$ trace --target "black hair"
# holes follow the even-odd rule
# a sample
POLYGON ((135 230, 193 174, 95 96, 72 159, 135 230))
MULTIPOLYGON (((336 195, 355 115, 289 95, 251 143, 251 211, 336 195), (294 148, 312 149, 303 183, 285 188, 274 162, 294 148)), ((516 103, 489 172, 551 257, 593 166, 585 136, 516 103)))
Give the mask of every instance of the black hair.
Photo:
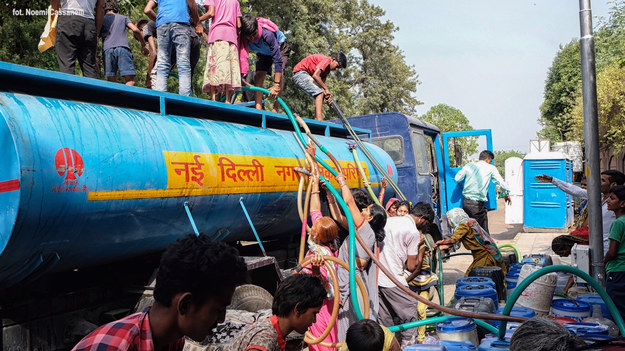
POLYGON ((351 189, 352 194, 352 198, 353 197, 357 207, 358 207, 359 211, 361 211, 365 208, 369 207, 370 205, 374 204, 374 202, 367 192, 364 190, 360 188, 353 188, 355 189, 351 189))
POLYGON ((553 252, 563 257, 568 257, 571 253, 572 247, 576 244, 588 244, 588 240, 583 239, 569 234, 566 234, 555 237, 552 241, 551 247, 553 252))
POLYGON ((310 308, 321 307, 327 294, 322 282, 318 277, 307 274, 294 274, 283 280, 278 286, 274 296, 272 307, 272 313, 281 317, 288 317, 292 311, 296 308, 299 313, 303 313, 310 308))
POLYGON ((433 223, 435 216, 434 210, 432 208, 428 203, 422 202, 418 202, 413 206, 410 213, 417 217, 421 217, 426 220, 427 220, 431 223, 433 223))
POLYGON ((397 209, 402 206, 406 206, 410 215, 411 211, 411 206, 410 202, 406 200, 401 200, 403 201, 399 201, 397 205, 397 209))
POLYGON ((110 11, 111 10, 116 13, 119 13, 120 9, 118 4, 116 0, 105 0, 104 7, 104 12, 110 11))
POLYGON ((619 200, 620 201, 625 201, 625 185, 617 185, 609 189, 608 193, 613 193, 619 200))
POLYGON ((346 56, 343 52, 339 52, 339 53, 334 54, 330 57, 335 60, 339 63, 339 68, 343 68, 342 69, 346 68, 347 64, 347 60, 346 56))
POLYGON ((491 151, 487 150, 483 150, 479 155, 479 160, 485 160, 489 158, 493 160, 494 160, 495 156, 494 155, 491 151))
POLYGON ((623 185, 625 182, 625 174, 617 170, 607 170, 600 173, 609 176, 611 184, 613 182, 617 184, 618 185, 623 185))
POLYGON ((345 342, 350 350, 367 351, 382 351, 384 346, 384 332, 378 323, 369 319, 362 319, 352 324, 347 331, 345 342))
POLYGON ((148 23, 149 22, 148 20, 143 18, 143 19, 138 20, 135 24, 135 27, 136 25, 138 29, 139 28, 144 25, 148 23))
POLYGON ((252 15, 248 14, 245 14, 241 19, 241 36, 246 37, 250 36, 256 38, 258 34, 258 23, 256 17, 252 15))
POLYGON ((167 247, 161 258, 154 293, 155 300, 166 307, 170 307, 173 297, 179 292, 191 292, 195 303, 200 304, 208 297, 221 295, 225 289, 235 287, 245 282, 247 269, 243 260, 236 249, 222 242, 215 240, 204 234, 198 235, 190 234, 178 239, 167 247))
POLYGON ((387 219, 387 214, 383 207, 379 205, 375 204, 370 208, 370 214, 372 219, 368 222, 375 234, 376 241, 381 242, 385 239, 385 233, 384 229, 387 219))

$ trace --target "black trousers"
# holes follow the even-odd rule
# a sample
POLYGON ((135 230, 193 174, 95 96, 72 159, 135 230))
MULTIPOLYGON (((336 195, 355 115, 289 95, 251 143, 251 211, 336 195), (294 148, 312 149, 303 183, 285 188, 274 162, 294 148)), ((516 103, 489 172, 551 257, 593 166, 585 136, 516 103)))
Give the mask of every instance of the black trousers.
POLYGON ((55 50, 57 54, 57 59, 59 66, 59 71, 64 73, 75 74, 75 63, 78 59, 84 77, 99 78, 99 73, 96 69, 96 61, 97 39, 95 24, 95 20, 76 15, 61 15, 58 20, 56 34, 55 50))
POLYGON ((477 201, 464 198, 463 203, 463 210, 467 213, 470 218, 474 218, 483 229, 490 233, 488 226, 488 221, 487 210, 485 206, 483 201, 477 201))
POLYGON ((625 271, 620 271, 618 272, 611 272, 607 274, 606 281, 606 291, 613 301, 620 313, 623 318, 625 318, 625 271))

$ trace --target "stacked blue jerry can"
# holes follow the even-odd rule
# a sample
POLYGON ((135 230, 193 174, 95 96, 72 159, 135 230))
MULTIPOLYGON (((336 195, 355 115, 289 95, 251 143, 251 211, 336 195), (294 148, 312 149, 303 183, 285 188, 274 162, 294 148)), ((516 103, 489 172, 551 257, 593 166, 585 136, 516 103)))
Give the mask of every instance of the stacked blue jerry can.
POLYGON ((524 232, 548 232, 559 231, 566 232, 567 227, 571 225, 573 220, 573 198, 550 183, 539 183, 534 177, 538 175, 546 174, 567 182, 572 182, 572 160, 566 155, 559 152, 535 152, 525 156, 523 164, 524 174, 524 232))

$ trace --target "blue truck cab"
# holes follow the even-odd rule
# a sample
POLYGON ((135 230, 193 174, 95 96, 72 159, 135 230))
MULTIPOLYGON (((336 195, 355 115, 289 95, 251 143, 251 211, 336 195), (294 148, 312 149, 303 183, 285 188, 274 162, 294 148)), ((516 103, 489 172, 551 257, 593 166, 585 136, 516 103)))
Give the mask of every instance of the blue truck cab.
MULTIPOLYGON (((408 201, 413 203, 424 202, 431 204, 439 220, 437 227, 441 233, 432 232, 433 237, 437 240, 437 235, 449 234, 445 213, 450 209, 462 206, 462 182, 456 184, 454 177, 461 168, 462 150, 449 147, 451 139, 456 138, 485 136, 487 143, 486 148, 492 151, 492 139, 490 130, 477 130, 442 133, 438 127, 425 121, 396 112, 389 112, 351 117, 347 119, 353 127, 370 130, 370 142, 382 148, 393 160, 396 167, 398 180, 397 185, 408 201), (448 151, 451 149, 455 151, 451 158, 448 151)), ((491 183, 489 190, 489 200, 486 205, 488 209, 496 209, 495 192, 495 185, 491 183)), ((399 198, 392 188, 388 187, 385 196, 384 202, 393 197, 399 198)))

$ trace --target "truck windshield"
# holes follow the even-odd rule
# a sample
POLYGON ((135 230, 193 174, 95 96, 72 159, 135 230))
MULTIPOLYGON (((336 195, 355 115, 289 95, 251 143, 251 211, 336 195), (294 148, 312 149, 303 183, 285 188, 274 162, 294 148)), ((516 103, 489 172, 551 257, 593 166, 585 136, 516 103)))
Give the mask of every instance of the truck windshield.
POLYGON ((404 163, 405 159, 404 152, 404 145, 403 140, 401 136, 387 136, 383 137, 372 138, 372 143, 381 148, 393 159, 395 165, 399 165, 404 163))

